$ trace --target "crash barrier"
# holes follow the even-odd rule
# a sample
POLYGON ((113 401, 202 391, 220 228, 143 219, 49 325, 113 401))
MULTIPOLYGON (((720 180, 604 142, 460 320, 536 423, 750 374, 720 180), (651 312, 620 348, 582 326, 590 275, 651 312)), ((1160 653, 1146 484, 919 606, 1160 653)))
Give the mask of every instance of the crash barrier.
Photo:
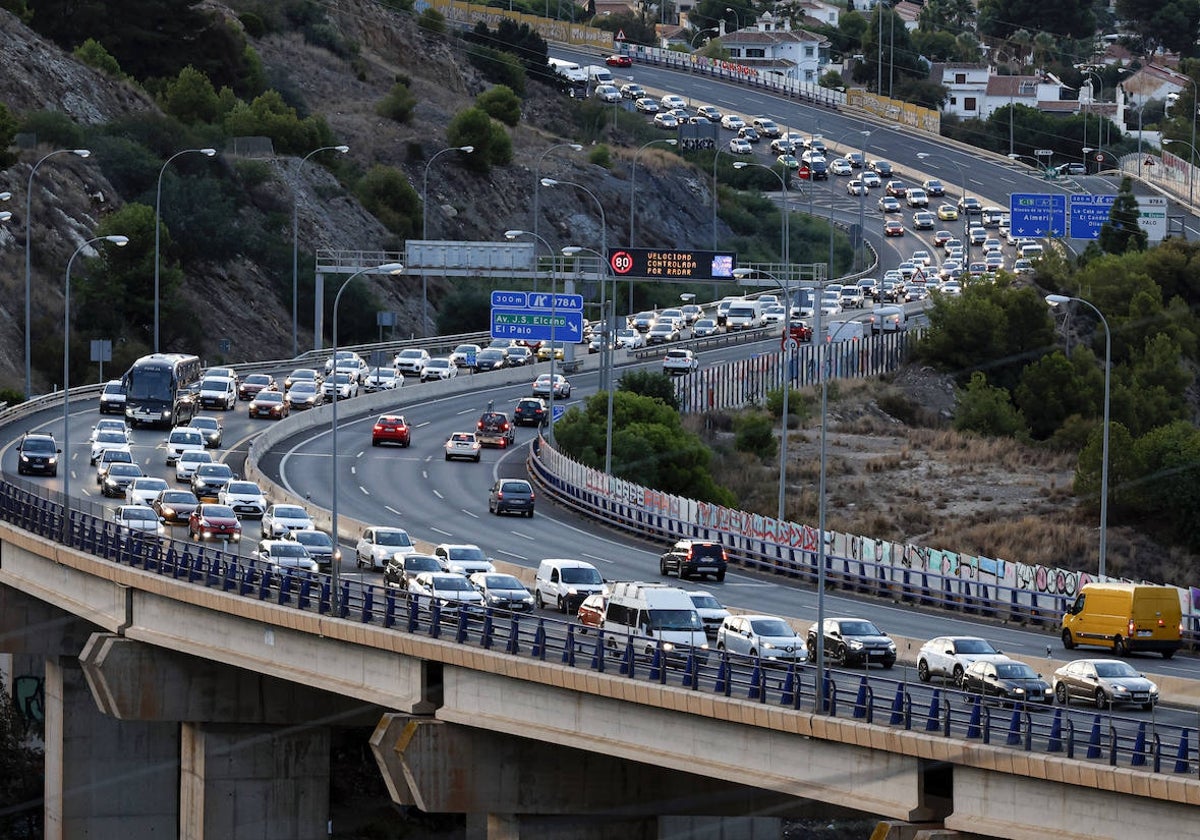
POLYGON ((140 535, 74 506, 64 514, 62 503, 6 481, 0 483, 0 516, 7 523, 64 546, 184 584, 393 630, 591 671, 757 703, 798 713, 818 712, 893 728, 973 741, 1033 753, 1060 754, 1068 758, 1147 772, 1184 776, 1200 774, 1196 729, 1118 715, 1113 707, 1090 710, 1057 707, 961 690, 950 683, 912 683, 868 662, 856 669, 832 665, 825 670, 824 690, 817 690, 817 668, 806 660, 801 643, 779 652, 789 660, 746 656, 706 647, 670 647, 530 612, 516 612, 479 605, 467 607, 397 588, 342 578, 335 594, 328 575, 277 569, 206 544, 140 535))
MULTIPOLYGON (((826 530, 824 552, 827 587, 864 594, 918 607, 927 607, 1053 629, 1082 586, 1102 579, 1089 573, 975 556, 826 530)), ((732 563, 754 571, 769 572, 815 584, 818 574, 818 530, 812 526, 778 520, 654 490, 573 461, 542 438, 528 462, 532 477, 559 503, 641 537, 670 543, 682 539, 710 540, 724 546, 732 563)), ((1184 646, 1195 646, 1200 614, 1186 590, 1177 588, 1184 617, 1184 646)))

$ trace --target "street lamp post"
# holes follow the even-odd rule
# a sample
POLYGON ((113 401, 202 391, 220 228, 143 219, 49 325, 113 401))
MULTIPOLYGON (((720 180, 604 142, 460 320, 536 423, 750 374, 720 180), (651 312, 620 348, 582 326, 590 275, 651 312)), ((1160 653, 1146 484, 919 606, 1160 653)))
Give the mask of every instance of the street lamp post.
POLYGON ((790 260, 790 212, 789 195, 787 187, 787 176, 765 164, 743 161, 738 161, 733 164, 735 169, 742 169, 748 167, 755 167, 762 168, 774 175, 781 183, 783 202, 783 215, 781 221, 781 256, 786 274, 790 275, 791 271, 790 260))
POLYGON ((724 12, 728 13, 733 15, 735 19, 735 25, 738 30, 742 29, 741 17, 738 12, 734 9, 730 7, 725 7, 724 12))
MULTIPOLYGON (((336 368, 336 363, 338 348, 338 314, 340 301, 343 293, 352 281, 363 274, 377 274, 398 275, 404 271, 404 266, 399 263, 387 263, 380 265, 361 269, 348 277, 343 283, 336 294, 332 309, 332 357, 335 361, 332 375, 334 379, 331 425, 331 535, 335 550, 339 539, 338 522, 338 486, 337 467, 338 409, 339 397, 336 368)), ((337 616, 339 599, 339 562, 334 558, 330 564, 331 574, 331 591, 330 604, 331 614, 337 616)))
POLYGON ((163 177, 170 163, 182 155, 192 153, 199 153, 209 157, 215 156, 216 152, 213 148, 184 149, 174 154, 166 160, 160 169, 157 181, 155 213, 155 240, 154 281, 153 349, 156 354, 160 351, 160 262, 161 194, 163 177))
MULTIPOLYGON (((602 340, 601 351, 607 354, 602 357, 602 364, 606 371, 603 378, 608 384, 607 389, 605 464, 605 475, 611 478, 612 472, 613 403, 613 364, 613 351, 610 341, 602 340)), ((564 256, 574 256, 585 251, 598 257, 603 273, 612 275, 607 259, 594 249, 577 246, 567 246, 561 249, 564 256)), ((605 316, 602 307, 602 318, 606 318, 605 333, 615 335, 615 279, 613 275, 614 291, 611 307, 612 317, 605 316)), ((603 274, 600 278, 602 289, 606 281, 603 274)), ((553 380, 551 386, 551 402, 553 405, 553 380)))
POLYGON ((535 167, 533 216, 532 233, 536 236, 539 232, 539 191, 541 179, 540 172, 542 164, 547 156, 556 149, 563 148, 569 148, 576 152, 582 151, 582 145, 575 143, 559 143, 550 146, 541 154, 535 167))
POLYGON ((691 39, 691 47, 693 51, 696 49, 696 42, 698 38, 706 33, 720 31, 716 28, 710 27, 699 30, 691 39))
POLYGON ((31 229, 33 182, 34 176, 41 164, 51 157, 61 154, 73 154, 81 158, 88 158, 92 152, 86 149, 59 149, 46 154, 33 165, 28 178, 25 223, 25 287, 24 338, 25 370, 25 396, 27 401, 32 395, 31 376, 31 229))
MULTIPOLYGON (((292 287, 292 326, 293 338, 292 349, 293 357, 298 356, 298 207, 299 201, 298 190, 294 189, 292 224, 293 246, 292 287)), ((338 145, 334 146, 324 146, 313 150, 301 158, 298 170, 313 156, 319 152, 333 150, 345 155, 349 151, 349 147, 345 145, 338 145)))
MULTIPOLYGON (((441 156, 450 152, 459 151, 469 154, 474 153, 474 146, 470 145, 445 148, 435 153, 424 166, 422 200, 422 241, 428 241, 428 191, 429 173, 433 163, 441 156)), ((421 334, 426 336, 428 328, 428 285, 427 274, 422 270, 422 315, 421 334)))
POLYGON ((1051 294, 1044 296, 1047 304, 1054 307, 1072 302, 1077 302, 1090 308, 1099 318, 1105 332, 1104 393, 1102 436, 1102 451, 1098 575, 1102 580, 1106 575, 1107 513, 1110 416, 1111 332, 1107 321, 1100 309, 1086 299, 1073 296, 1051 294))
POLYGON ((545 238, 534 232, 515 229, 505 231, 506 240, 514 240, 521 236, 530 236, 536 239, 546 247, 551 259, 551 317, 549 367, 550 384, 549 403, 550 415, 547 438, 552 442, 554 438, 554 387, 556 346, 555 342, 557 294, 555 264, 556 254, 545 238))
POLYGON ((69 420, 70 384, 70 306, 71 268, 76 257, 95 243, 105 241, 122 248, 129 242, 125 235, 107 235, 88 239, 79 245, 68 260, 65 274, 64 295, 63 377, 63 419, 64 423, 62 456, 64 477, 63 482, 64 491, 63 520, 64 536, 69 536, 70 489, 71 466, 69 452, 70 448, 70 424, 69 420))

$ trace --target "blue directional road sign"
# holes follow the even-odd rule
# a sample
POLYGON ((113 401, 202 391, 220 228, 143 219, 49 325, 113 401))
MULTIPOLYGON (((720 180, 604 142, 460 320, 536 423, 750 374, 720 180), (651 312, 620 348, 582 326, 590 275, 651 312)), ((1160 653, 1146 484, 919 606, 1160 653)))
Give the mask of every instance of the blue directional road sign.
POLYGON ((527 292, 513 291, 493 290, 491 294, 491 306, 494 308, 502 308, 521 309, 527 307, 527 292))
POLYGON ((553 406, 552 415, 552 419, 557 422, 566 412, 566 406, 557 404, 553 406))
POLYGON ((1076 239, 1093 240, 1098 239, 1102 225, 1108 220, 1116 196, 1112 194, 1105 195, 1070 195, 1070 237, 1076 239))
POLYGON ((527 308, 537 310, 551 311, 552 309, 560 312, 565 311, 583 311, 583 295, 558 293, 553 295, 549 293, 531 292, 527 294, 527 308))
POLYGON ((582 337, 583 324, 582 311, 566 311, 551 315, 547 310, 521 309, 504 309, 492 308, 491 313, 491 337, 543 341, 554 340, 577 344, 582 337))
POLYGON ((1011 229, 1014 235, 1021 237, 1063 237, 1066 233, 1066 196, 1062 194, 1032 194, 1012 193, 1010 197, 1010 213, 1011 229))

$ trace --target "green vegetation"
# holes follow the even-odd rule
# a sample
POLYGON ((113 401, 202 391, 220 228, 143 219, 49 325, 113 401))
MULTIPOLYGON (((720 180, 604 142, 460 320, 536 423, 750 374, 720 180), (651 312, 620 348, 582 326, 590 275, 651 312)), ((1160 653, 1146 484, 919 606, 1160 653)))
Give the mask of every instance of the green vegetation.
POLYGON ((493 118, 510 127, 516 126, 521 118, 521 99, 512 89, 504 85, 498 85, 476 96, 476 106, 486 112, 493 118))
POLYGON ((118 62, 98 41, 89 38, 74 50, 75 57, 84 63, 114 78, 121 78, 123 74, 118 62))
POLYGON ((510 163, 513 155, 511 138, 504 126, 479 107, 473 107, 459 113, 451 120, 446 130, 447 142, 453 147, 473 146, 474 152, 460 156, 462 165, 469 170, 486 174, 492 167, 510 163))
POLYGON ((401 170, 381 165, 375 165, 359 181, 356 190, 356 196, 366 209, 375 216, 397 237, 397 242, 421 235, 423 215, 419 196, 401 170))
POLYGON ((417 103, 416 98, 405 83, 397 82, 382 101, 378 105, 376 110, 379 115, 400 123, 410 123, 417 103))

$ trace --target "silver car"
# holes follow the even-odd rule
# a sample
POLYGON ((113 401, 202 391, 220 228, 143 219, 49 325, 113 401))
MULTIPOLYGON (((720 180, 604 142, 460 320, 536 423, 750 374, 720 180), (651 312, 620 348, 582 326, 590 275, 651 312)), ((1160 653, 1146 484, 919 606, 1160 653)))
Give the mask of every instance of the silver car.
POLYGON ((955 685, 960 685, 965 671, 975 661, 1000 661, 1008 659, 989 642, 983 638, 971 636, 944 636, 931 639, 922 646, 918 654, 918 678, 924 682, 930 682, 933 676, 951 677, 955 685))
POLYGON ((784 619, 770 615, 748 614, 726 617, 717 632, 717 650, 765 659, 801 662, 806 659, 807 653, 804 638, 797 634, 784 619))
POLYGON ((1106 659, 1083 659, 1070 662, 1055 671, 1052 682, 1055 696, 1059 703, 1067 705, 1072 699, 1094 704, 1099 710, 1115 705, 1139 705, 1144 709, 1151 709, 1159 700, 1159 691, 1157 685, 1140 673, 1130 664, 1122 660, 1106 659))

